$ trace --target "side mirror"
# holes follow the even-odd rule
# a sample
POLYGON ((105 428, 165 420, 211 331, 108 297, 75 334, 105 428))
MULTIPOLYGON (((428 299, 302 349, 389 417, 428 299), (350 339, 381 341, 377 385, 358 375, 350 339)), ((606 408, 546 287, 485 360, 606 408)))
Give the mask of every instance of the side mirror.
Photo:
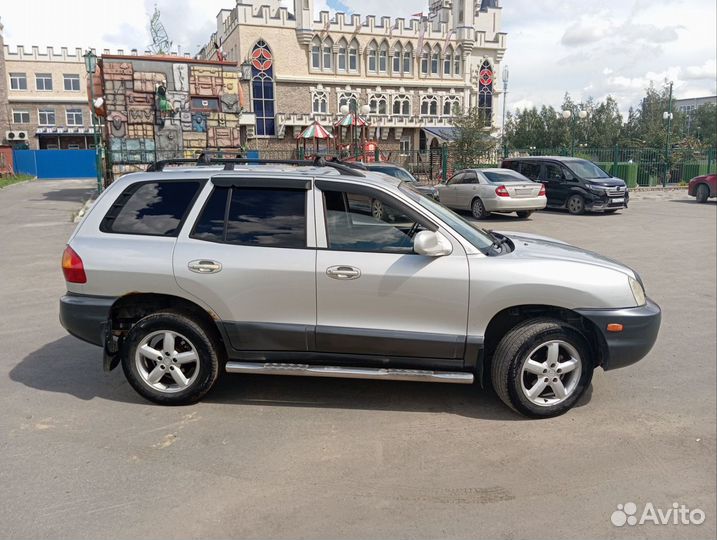
POLYGON ((434 257, 449 255, 452 251, 452 243, 440 233, 426 230, 418 232, 414 237, 413 244, 414 250, 416 254, 434 257))

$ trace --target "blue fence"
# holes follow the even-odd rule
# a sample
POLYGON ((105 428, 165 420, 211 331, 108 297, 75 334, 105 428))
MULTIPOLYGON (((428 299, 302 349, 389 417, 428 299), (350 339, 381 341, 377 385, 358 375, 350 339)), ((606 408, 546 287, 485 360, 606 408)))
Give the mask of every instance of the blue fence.
POLYGON ((26 174, 43 179, 78 178, 91 178, 96 177, 96 163, 95 150, 15 150, 13 153, 15 174, 26 174))

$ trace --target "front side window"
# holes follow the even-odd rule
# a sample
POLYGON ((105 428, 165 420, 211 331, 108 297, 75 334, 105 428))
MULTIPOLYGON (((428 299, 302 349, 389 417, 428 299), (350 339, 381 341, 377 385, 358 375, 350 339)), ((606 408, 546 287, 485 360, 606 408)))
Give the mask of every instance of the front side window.
POLYGON ((195 239, 249 246, 283 248, 306 248, 306 190, 296 189, 249 187, 218 187, 213 190, 190 236, 195 239))
POLYGON ((52 91, 53 89, 52 78, 51 74, 47 73, 37 73, 36 76, 36 89, 39 91, 52 91))
POLYGON ((63 74, 64 88, 65 91, 80 91, 80 76, 75 74, 63 74))
POLYGON ((10 88, 13 90, 27 90, 27 78, 25 73, 10 73, 10 88))
POLYGON ((545 163, 545 179, 551 181, 562 181, 564 177, 563 170, 559 165, 552 163, 545 163))
POLYGON ((29 111, 25 110, 13 110, 13 123, 20 124, 30 124, 30 115, 29 111))
POLYGON ((413 236, 422 226, 416 226, 415 221, 398 208, 383 200, 374 199, 367 195, 355 192, 326 190, 323 194, 326 213, 326 224, 329 249, 343 251, 356 251, 413 254, 413 236), (378 203, 383 208, 381 213, 375 212, 373 207, 378 203))
POLYGON ((83 114, 81 109, 66 109, 66 122, 68 126, 83 126, 83 114))
POLYGON ((166 182, 151 182, 134 184, 125 189, 112 206, 103 219, 100 226, 101 232, 112 233, 176 237, 182 224, 200 187, 200 181, 190 181, 166 182))
POLYGON ((44 126, 53 126, 56 124, 55 113, 54 109, 38 109, 38 121, 39 125, 44 126))

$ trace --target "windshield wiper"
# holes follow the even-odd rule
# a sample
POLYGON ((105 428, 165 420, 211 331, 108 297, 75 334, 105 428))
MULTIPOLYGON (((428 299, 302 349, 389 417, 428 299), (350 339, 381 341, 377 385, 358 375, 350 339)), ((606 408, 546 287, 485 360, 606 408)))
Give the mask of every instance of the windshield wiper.
POLYGON ((498 251, 498 252, 502 252, 502 246, 508 243, 508 239, 505 237, 500 237, 490 230, 484 228, 484 230, 493 240, 492 247, 498 251))

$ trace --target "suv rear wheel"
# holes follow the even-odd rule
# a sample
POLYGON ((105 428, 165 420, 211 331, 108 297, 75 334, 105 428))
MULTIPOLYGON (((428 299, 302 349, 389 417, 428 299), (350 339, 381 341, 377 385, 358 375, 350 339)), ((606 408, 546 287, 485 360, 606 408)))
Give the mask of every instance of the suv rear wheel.
POLYGON ((551 319, 532 319, 513 328, 502 338, 493 356, 491 374, 494 388, 501 400, 516 411, 529 417, 550 417, 560 415, 572 408, 588 386, 592 378, 593 364, 586 340, 578 330, 562 321, 551 319))
POLYGON ((161 312, 144 317, 131 328, 123 345, 122 364, 126 378, 136 391, 148 400, 165 405, 182 405, 194 403, 203 397, 211 388, 218 378, 219 368, 218 345, 210 333, 201 325, 183 314, 171 312, 161 312))

